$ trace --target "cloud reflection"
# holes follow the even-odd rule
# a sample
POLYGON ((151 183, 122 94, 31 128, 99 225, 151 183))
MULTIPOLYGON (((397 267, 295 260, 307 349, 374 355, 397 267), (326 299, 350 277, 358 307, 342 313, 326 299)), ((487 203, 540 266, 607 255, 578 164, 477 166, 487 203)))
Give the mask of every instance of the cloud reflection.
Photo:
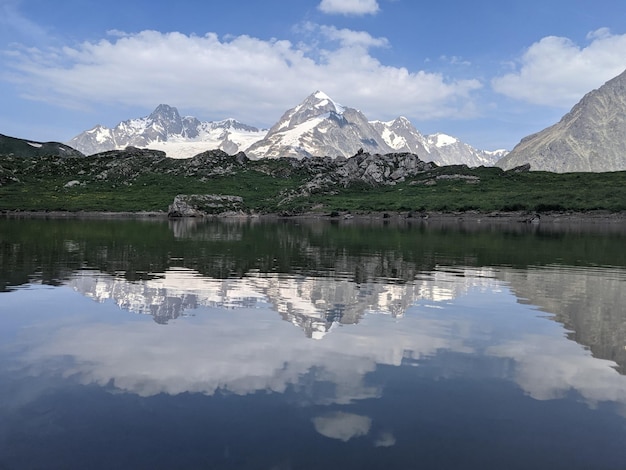
POLYGON ((368 434, 373 421, 368 417, 351 413, 339 412, 335 412, 319 416, 312 419, 315 428, 318 433, 328 438, 340 440, 346 442, 353 438, 366 435, 368 434))
POLYGON ((235 314, 221 311, 170 324, 165 328, 152 322, 135 322, 120 324, 95 323, 63 326, 41 343, 31 346, 23 359, 32 364, 48 364, 59 367, 55 358, 64 357, 73 359, 72 363, 59 372, 66 376, 73 376, 83 384, 95 383, 146 396, 162 393, 174 394, 196 392, 212 395, 219 390, 242 395, 261 390, 283 393, 290 386, 297 387, 302 376, 313 371, 316 381, 334 384, 332 390, 321 396, 309 397, 313 402, 347 404, 356 400, 381 396, 381 387, 364 383, 365 375, 375 370, 378 364, 399 366, 405 357, 416 359, 433 355, 440 349, 471 351, 464 343, 449 335, 450 323, 431 318, 417 318, 409 324, 401 324, 386 316, 371 316, 362 327, 346 326, 320 343, 305 338, 289 324, 258 310, 241 309, 235 314))
POLYGON ((626 404, 626 378, 614 370, 615 362, 595 358, 575 342, 564 339, 559 341, 552 337, 544 335, 524 335, 519 339, 488 348, 487 352, 495 356, 514 359, 517 365, 514 379, 524 391, 537 400, 546 400, 562 398, 571 390, 578 391, 591 406, 603 401, 612 401, 626 404))

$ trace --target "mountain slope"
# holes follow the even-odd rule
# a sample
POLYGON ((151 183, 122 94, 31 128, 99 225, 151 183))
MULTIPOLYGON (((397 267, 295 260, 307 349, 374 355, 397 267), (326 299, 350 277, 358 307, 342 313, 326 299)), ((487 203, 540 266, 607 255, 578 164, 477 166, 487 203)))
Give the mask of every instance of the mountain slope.
POLYGON ((219 149, 234 154, 263 137, 265 131, 240 123, 234 119, 212 122, 203 122, 194 117, 181 117, 177 109, 162 103, 147 117, 125 120, 112 129, 99 125, 76 136, 68 144, 89 155, 110 150, 119 150, 128 146, 147 147, 165 151, 169 157, 178 158, 191 157, 206 150, 219 149))
POLYGON ((7 136, 0 134, 0 155, 14 155, 22 157, 53 156, 72 157, 83 156, 83 154, 71 147, 61 143, 55 142, 38 142, 7 136))
POLYGON ((540 132, 524 138, 508 155, 498 161, 497 166, 508 169, 527 163, 531 164, 531 170, 539 170, 557 172, 597 172, 626 170, 626 71, 585 96, 556 124, 540 132))

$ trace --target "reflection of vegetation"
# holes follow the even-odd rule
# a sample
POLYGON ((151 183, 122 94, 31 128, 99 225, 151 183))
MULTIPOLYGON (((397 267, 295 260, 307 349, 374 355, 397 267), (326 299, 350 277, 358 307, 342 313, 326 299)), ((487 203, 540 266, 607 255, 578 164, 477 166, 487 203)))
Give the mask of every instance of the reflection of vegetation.
POLYGON ((467 168, 463 166, 447 166, 424 172, 395 185, 373 187, 365 183, 354 183, 345 188, 338 184, 326 189, 311 189, 312 194, 298 192, 298 188, 329 168, 295 166, 287 159, 241 162, 224 154, 212 153, 184 161, 154 156, 129 156, 113 155, 84 158, 35 157, 16 157, 4 156, 0 158, 0 210, 134 211, 149 210, 165 211, 177 194, 221 194, 242 196, 247 210, 259 212, 344 211, 462 211, 466 210, 535 211, 604 209, 613 211, 626 210, 626 172, 557 174, 544 172, 504 172, 498 168, 467 168))
POLYGON ((0 219, 0 290, 28 282, 36 277, 45 283, 55 283, 79 269, 93 268, 132 280, 148 278, 173 267, 185 267, 214 278, 240 277, 252 271, 272 273, 293 273, 348 276, 359 282, 378 277, 410 281, 418 272, 432 270, 436 265, 503 266, 523 267, 548 264, 626 266, 626 234, 548 232, 534 227, 517 225, 500 230, 442 227, 434 228, 417 221, 394 227, 381 224, 335 224, 322 221, 202 221, 191 224, 187 221, 139 220, 78 220, 0 219))

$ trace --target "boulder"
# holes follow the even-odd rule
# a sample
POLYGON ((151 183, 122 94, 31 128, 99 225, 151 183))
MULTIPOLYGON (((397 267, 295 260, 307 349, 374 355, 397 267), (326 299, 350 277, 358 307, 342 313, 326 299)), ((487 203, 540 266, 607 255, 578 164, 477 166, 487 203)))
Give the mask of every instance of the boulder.
POLYGON ((243 203, 243 198, 238 196, 226 195, 204 194, 206 195, 177 195, 168 209, 168 217, 201 217, 209 215, 215 215, 227 213, 240 213, 244 210, 243 203))

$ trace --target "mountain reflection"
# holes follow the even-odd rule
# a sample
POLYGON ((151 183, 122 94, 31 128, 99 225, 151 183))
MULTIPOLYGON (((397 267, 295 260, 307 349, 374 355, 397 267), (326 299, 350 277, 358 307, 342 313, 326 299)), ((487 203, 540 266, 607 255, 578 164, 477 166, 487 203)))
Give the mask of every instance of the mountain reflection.
POLYGON ((180 268, 169 270, 153 279, 130 282, 121 277, 116 277, 97 272, 84 270, 72 275, 66 283, 75 290, 99 302, 111 299, 120 307, 131 312, 151 315, 160 324, 185 315, 200 307, 248 308, 269 306, 285 320, 302 328, 309 338, 319 339, 336 324, 356 324, 367 313, 379 313, 397 317, 403 316, 408 308, 420 300, 438 302, 452 299, 472 288, 485 288, 494 286, 493 270, 469 268, 435 271, 424 274, 414 281, 399 283, 383 279, 358 283, 346 278, 303 276, 293 276, 263 273, 252 273, 240 279, 213 279, 204 277, 192 270, 180 268))

